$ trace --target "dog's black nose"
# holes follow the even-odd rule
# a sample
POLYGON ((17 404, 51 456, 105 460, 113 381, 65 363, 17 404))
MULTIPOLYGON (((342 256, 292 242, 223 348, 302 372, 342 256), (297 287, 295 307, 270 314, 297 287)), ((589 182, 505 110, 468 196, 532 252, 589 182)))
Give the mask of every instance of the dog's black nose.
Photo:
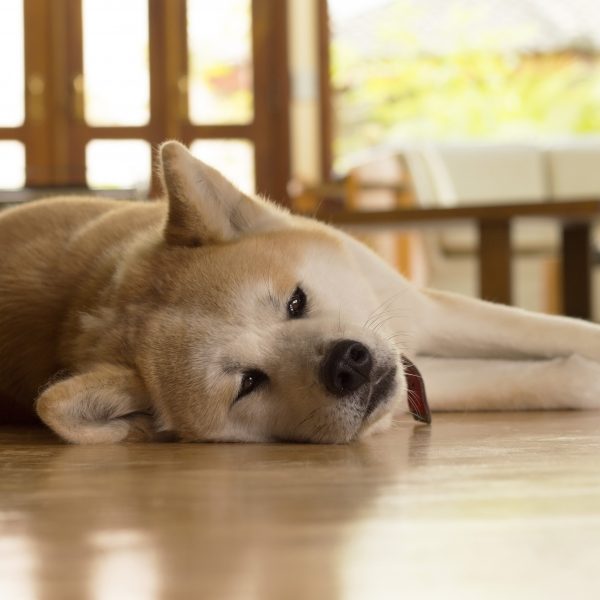
POLYGON ((337 396, 341 397, 355 391, 369 380, 373 364, 371 353, 367 347, 357 341, 345 339, 335 342, 330 349, 322 362, 321 369, 321 380, 328 391, 337 396))

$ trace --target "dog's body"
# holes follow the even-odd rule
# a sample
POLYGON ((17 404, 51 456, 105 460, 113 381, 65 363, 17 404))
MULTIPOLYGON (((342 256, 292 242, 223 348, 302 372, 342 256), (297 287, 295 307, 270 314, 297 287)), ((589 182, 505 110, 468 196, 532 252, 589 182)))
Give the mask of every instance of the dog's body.
POLYGON ((388 425, 396 410, 406 406, 408 389, 402 368, 402 355, 414 360, 422 370, 433 410, 577 408, 600 408, 600 327, 573 319, 544 316, 442 293, 416 289, 359 242, 325 225, 287 213, 262 200, 246 198, 215 171, 192 158, 180 144, 168 143, 162 149, 163 171, 168 201, 138 203, 82 198, 48 200, 5 211, 0 217, 0 392, 2 413, 37 414, 69 442, 93 442, 154 439, 167 430, 183 440, 265 441, 278 439, 329 442, 347 441, 388 425))

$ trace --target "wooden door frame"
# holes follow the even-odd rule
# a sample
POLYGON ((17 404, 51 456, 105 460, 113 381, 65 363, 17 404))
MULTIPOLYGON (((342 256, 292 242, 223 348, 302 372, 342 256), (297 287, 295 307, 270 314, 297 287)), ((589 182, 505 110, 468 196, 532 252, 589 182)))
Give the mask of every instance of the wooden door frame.
POLYGON ((51 41, 47 24, 50 17, 49 3, 44 0, 24 0, 23 5, 24 37, 24 86, 23 93, 25 112, 24 122, 16 127, 0 127, 0 140, 14 140, 24 144, 26 156, 26 186, 34 187, 53 183, 53 171, 52 167, 53 151, 52 145, 53 131, 47 116, 52 110, 52 88, 54 81, 50 75, 52 68, 50 47, 51 41))
POLYGON ((330 51, 331 31, 327 0, 317 0, 317 15, 318 52, 319 60, 318 71, 319 87, 319 114, 320 136, 320 175, 323 182, 331 180, 333 176, 333 121, 331 71, 330 51))
POLYGON ((255 119, 254 125, 255 129, 254 138, 256 150, 256 173, 257 191, 283 204, 289 204, 288 185, 291 175, 290 134, 290 116, 289 112, 290 98, 289 84, 288 35, 287 1, 253 0, 253 49, 255 70, 254 77, 255 119))
MULTIPOLYGON (((283 203, 288 202, 287 186, 291 173, 290 159, 289 76, 287 41, 287 1, 252 0, 252 47, 254 70, 254 120, 248 124, 192 125, 187 116, 187 37, 181 33, 186 31, 186 0, 148 0, 150 80, 150 121, 144 126, 112 127, 90 126, 84 121, 80 78, 83 73, 82 0, 24 0, 25 70, 26 88, 35 77, 43 77, 43 94, 25 93, 26 120, 22 127, 0 128, 0 139, 14 139, 25 144, 27 155, 27 186, 85 186, 85 148, 90 139, 144 138, 155 147, 165 139, 179 139, 188 145, 195 139, 247 139, 255 145, 255 175, 257 191, 283 203)), ((160 185, 154 176, 153 191, 157 191, 160 185)))

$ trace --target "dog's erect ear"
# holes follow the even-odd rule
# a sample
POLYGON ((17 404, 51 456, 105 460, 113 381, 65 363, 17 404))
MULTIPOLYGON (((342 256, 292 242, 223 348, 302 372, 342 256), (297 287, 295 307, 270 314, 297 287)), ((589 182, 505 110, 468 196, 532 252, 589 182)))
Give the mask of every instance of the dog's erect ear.
POLYGON ((124 441, 148 441, 156 438, 154 425, 147 393, 140 379, 132 370, 112 365, 98 365, 92 370, 55 383, 45 390, 37 400, 36 409, 39 416, 48 426, 67 441, 75 443, 114 443, 124 441))
POLYGON ((184 145, 174 141, 168 141, 161 146, 161 172, 169 204, 165 238, 170 245, 193 246, 233 240, 246 233, 265 231, 279 227, 286 221, 285 212, 266 201, 248 197, 239 190, 218 171, 192 156, 184 145))

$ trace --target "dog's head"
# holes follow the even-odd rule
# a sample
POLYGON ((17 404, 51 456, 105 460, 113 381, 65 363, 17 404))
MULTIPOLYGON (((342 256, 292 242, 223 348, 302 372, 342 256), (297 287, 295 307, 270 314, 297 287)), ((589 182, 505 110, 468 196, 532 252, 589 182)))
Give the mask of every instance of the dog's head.
POLYGON ((87 436, 70 435, 46 414, 53 404, 42 396, 38 405, 41 416, 64 436, 75 441, 113 441, 146 436, 150 430, 169 430, 182 440, 347 442, 389 422, 393 408, 406 399, 406 386, 398 340, 390 326, 403 316, 376 296, 346 238, 330 228, 290 214, 263 200, 245 196, 218 172, 192 157, 182 145, 171 141, 162 147, 162 172, 168 199, 168 213, 163 228, 153 236, 143 235, 124 256, 115 276, 109 311, 115 320, 100 327, 118 329, 131 358, 127 366, 104 365, 51 387, 46 394, 58 386, 86 397, 85 406, 102 406, 92 410, 95 420, 86 415, 87 436), (102 439, 88 426, 97 424, 97 414, 102 415, 102 439))

